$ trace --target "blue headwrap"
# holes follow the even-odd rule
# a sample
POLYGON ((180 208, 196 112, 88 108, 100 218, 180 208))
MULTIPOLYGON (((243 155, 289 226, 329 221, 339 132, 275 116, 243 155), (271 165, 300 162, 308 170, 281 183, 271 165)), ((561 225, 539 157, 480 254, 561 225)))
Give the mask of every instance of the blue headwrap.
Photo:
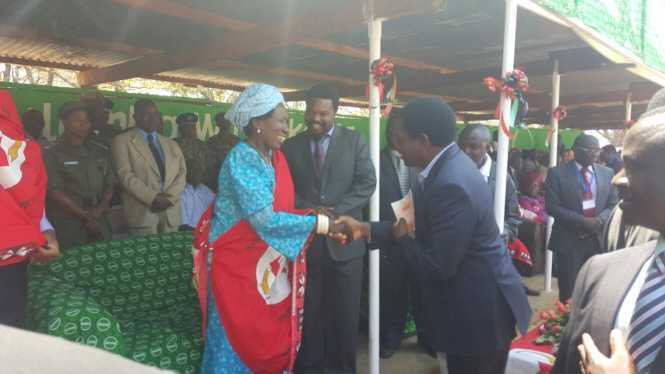
POLYGON ((267 84, 259 83, 254 83, 247 87, 238 98, 233 105, 230 110, 226 113, 225 118, 232 122, 238 129, 243 130, 248 126, 251 119, 267 114, 281 104, 285 103, 284 97, 276 87, 267 84))

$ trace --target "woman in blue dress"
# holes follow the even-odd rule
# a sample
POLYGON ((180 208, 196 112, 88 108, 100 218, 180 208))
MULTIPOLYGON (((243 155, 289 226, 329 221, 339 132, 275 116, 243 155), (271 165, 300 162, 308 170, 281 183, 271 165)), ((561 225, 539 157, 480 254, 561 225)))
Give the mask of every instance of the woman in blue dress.
POLYGON ((306 273, 305 252, 314 234, 329 235, 340 241, 345 240, 333 222, 328 216, 313 212, 297 211, 294 207, 294 189, 287 163, 280 149, 287 135, 288 114, 281 93, 274 87, 263 84, 253 84, 245 90, 227 113, 225 117, 246 134, 246 139, 231 150, 219 173, 219 188, 214 204, 202 218, 195 232, 195 271, 204 318, 205 348, 201 373, 282 373, 291 372, 300 343, 306 273))

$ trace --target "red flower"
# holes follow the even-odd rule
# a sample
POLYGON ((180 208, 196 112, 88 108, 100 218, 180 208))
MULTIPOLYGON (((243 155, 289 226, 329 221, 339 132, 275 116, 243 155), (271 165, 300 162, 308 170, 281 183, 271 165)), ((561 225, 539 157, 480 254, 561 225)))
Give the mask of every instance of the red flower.
POLYGON ((540 316, 541 319, 546 321, 547 320, 549 319, 549 313, 546 311, 541 311, 540 316))
POLYGON ((558 324, 556 324, 552 326, 552 332, 556 334, 556 333, 560 333, 562 330, 561 326, 558 324))

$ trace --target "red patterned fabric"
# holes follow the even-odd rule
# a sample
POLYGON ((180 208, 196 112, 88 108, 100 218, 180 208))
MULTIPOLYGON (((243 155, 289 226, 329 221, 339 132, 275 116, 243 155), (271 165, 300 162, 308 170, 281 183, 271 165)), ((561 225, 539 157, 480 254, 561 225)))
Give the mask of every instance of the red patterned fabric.
POLYGON ((39 224, 44 212, 44 205, 47 177, 42 159, 40 147, 37 143, 26 139, 13 99, 8 91, 0 91, 0 226, 2 230, 0 237, 0 266, 4 266, 17 263, 26 260, 31 251, 45 244, 45 239, 39 230, 39 224))
POLYGON ((521 262, 531 267, 534 266, 527 247, 518 239, 517 239, 508 244, 508 248, 510 253, 513 260, 521 262))
MULTIPOLYGON (((198 274, 199 296, 203 313, 204 331, 207 324, 207 291, 208 277, 214 280, 212 288, 222 324, 233 349, 245 365, 255 373, 282 373, 285 368, 292 369, 302 337, 302 317, 304 305, 306 271, 305 250, 301 252, 293 263, 280 256, 263 241, 246 220, 241 221, 211 244, 207 244, 212 214, 212 205, 201 219, 195 233, 194 246, 198 251, 195 257, 195 270, 198 274), (266 259, 270 262, 267 269, 276 277, 284 272, 290 280, 291 289, 289 296, 271 305, 256 288, 264 286, 258 279, 257 264, 266 259), (207 271, 208 250, 216 251, 219 255, 213 256, 209 275, 207 271)), ((281 152, 275 151, 273 155, 273 165, 275 172, 274 211, 307 214, 294 208, 294 187, 286 160, 281 152)))

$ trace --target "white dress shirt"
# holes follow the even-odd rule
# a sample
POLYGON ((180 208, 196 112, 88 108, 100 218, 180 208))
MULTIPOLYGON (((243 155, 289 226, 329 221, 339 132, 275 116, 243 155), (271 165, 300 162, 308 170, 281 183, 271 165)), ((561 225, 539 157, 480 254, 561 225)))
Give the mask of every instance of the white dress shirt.
POLYGON ((40 232, 53 231, 54 231, 54 229, 50 222, 48 220, 45 214, 46 213, 44 213, 41 219, 40 224, 40 232))
POLYGON ((426 180, 430 173, 432 169, 441 156, 455 143, 453 142, 442 149, 419 174, 418 177, 421 187, 421 189, 424 185, 425 180, 426 180))
POLYGON ((482 167, 479 170, 486 182, 488 182, 490 177, 493 161, 490 156, 486 156, 486 160, 482 167))

